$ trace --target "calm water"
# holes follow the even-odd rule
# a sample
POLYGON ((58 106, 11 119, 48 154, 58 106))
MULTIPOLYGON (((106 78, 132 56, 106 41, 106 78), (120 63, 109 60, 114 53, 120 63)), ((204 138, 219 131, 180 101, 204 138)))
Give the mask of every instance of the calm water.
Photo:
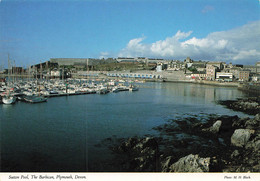
POLYGON ((141 85, 139 91, 135 92, 126 92, 112 93, 105 95, 92 94, 76 96, 49 98, 47 103, 35 104, 30 104, 22 102, 18 102, 14 105, 0 105, 0 131, 1 171, 86 171, 95 169, 95 165, 102 165, 104 161, 109 155, 109 151, 103 146, 94 146, 101 143, 105 139, 111 137, 124 138, 132 136, 142 136, 146 134, 157 134, 152 128, 162 124, 170 119, 192 115, 199 115, 212 114, 245 116, 244 114, 232 111, 214 102, 220 100, 234 99, 246 96, 235 88, 223 88, 211 86, 179 83, 146 83, 141 85))

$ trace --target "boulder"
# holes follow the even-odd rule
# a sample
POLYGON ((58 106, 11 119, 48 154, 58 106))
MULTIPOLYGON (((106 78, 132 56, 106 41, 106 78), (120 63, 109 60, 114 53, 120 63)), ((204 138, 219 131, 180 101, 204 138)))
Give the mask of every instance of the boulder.
POLYGON ((173 163, 174 161, 172 160, 174 160, 172 156, 168 156, 165 160, 166 161, 162 161, 161 166, 161 167, 162 172, 169 172, 170 171, 170 167, 173 163))
POLYGON ((246 145, 249 140, 251 135, 251 131, 248 129, 236 129, 231 137, 231 145, 239 147, 242 147, 246 145))
POLYGON ((210 158, 201 158, 197 155, 196 155, 191 154, 187 156, 180 159, 175 163, 170 166, 170 172, 209 172, 209 170, 210 158))
POLYGON ((214 133, 212 134, 217 134, 219 132, 222 122, 223 121, 219 120, 215 122, 210 128, 202 129, 202 131, 209 132, 214 133))
POLYGON ((219 120, 215 122, 211 128, 210 126, 210 131, 213 133, 218 133, 221 126, 222 122, 223 121, 219 120))

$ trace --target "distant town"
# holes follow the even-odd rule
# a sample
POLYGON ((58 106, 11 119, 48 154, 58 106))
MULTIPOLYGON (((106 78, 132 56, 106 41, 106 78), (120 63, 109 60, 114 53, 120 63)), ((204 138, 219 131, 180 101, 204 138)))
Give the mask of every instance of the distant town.
POLYGON ((33 65, 28 66, 27 68, 17 67, 9 62, 8 69, 5 69, 0 72, 1 81, 3 82, 7 76, 32 77, 42 79, 55 79, 78 78, 84 78, 104 76, 109 77, 132 78, 137 78, 151 80, 176 81, 199 81, 238 82, 249 82, 260 83, 260 61, 256 62, 255 65, 247 65, 227 63, 220 61, 215 62, 211 61, 197 61, 193 60, 189 57, 182 61, 150 58, 142 57, 131 58, 125 57, 119 57, 117 58, 98 59, 86 58, 52 58, 48 61, 33 65))

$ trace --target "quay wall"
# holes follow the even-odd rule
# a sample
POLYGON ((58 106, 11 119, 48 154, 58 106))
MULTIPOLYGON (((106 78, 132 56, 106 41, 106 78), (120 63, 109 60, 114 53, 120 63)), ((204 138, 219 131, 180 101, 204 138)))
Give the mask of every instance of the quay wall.
POLYGON ((199 80, 195 80, 197 81, 193 81, 193 83, 198 84, 212 85, 217 86, 221 86, 234 87, 238 87, 239 85, 239 83, 237 82, 223 82, 215 81, 199 80))

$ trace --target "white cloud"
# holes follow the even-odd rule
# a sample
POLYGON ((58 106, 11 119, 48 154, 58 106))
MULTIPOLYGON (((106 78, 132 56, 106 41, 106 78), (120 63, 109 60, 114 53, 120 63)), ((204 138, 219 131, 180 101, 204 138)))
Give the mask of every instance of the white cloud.
POLYGON ((165 58, 178 59, 182 60, 188 56, 192 57, 193 59, 198 60, 227 61, 231 61, 234 63, 253 63, 260 60, 260 21, 255 21, 240 27, 226 31, 216 32, 211 33, 204 38, 200 39, 195 37, 190 37, 193 31, 187 32, 182 32, 179 30, 174 36, 148 44, 143 43, 144 37, 134 39, 130 40, 126 47, 119 52, 118 56, 134 57, 141 56, 159 58, 165 58))

